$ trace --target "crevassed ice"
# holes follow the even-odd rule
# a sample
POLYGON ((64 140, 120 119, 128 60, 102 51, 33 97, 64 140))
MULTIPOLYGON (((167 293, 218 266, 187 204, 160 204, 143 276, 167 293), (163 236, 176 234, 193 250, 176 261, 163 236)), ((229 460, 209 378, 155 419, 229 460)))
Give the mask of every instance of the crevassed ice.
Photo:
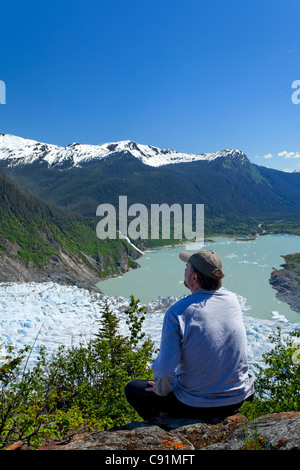
MULTIPOLYGON (((17 350, 28 344, 33 347, 30 358, 29 368, 35 363, 40 345, 45 344, 49 356, 53 355, 60 345, 71 346, 90 340, 98 331, 102 308, 107 300, 120 319, 120 332, 124 334, 129 333, 127 327, 123 313, 129 304, 129 300, 122 297, 110 297, 104 294, 92 293, 86 290, 71 286, 63 286, 51 282, 47 283, 30 283, 22 284, 6 283, 0 284, 0 344, 13 344, 17 350)), ((248 339, 248 355, 249 365, 255 374, 258 364, 262 364, 262 354, 272 347, 269 336, 273 332, 275 327, 280 326, 286 334, 300 326, 278 318, 271 320, 261 320, 243 315, 248 339)), ((159 346, 163 318, 166 308, 177 299, 175 298, 159 298, 146 305, 148 313, 142 329, 151 336, 157 346, 159 346)), ((244 299, 239 297, 242 309, 245 308, 244 299)))

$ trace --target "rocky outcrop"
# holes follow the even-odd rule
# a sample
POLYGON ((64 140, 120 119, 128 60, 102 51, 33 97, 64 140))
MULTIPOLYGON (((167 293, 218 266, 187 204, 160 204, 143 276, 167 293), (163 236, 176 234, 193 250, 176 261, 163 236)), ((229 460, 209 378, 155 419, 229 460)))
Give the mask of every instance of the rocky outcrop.
MULTIPOLYGON (((265 415, 258 418, 254 421, 250 421, 243 415, 239 413, 224 419, 220 418, 209 421, 186 419, 178 419, 167 416, 161 416, 149 422, 133 422, 119 428, 106 431, 91 431, 78 433, 66 443, 53 442, 43 446, 38 450, 91 450, 114 451, 179 451, 214 450, 300 450, 300 412, 285 412, 281 413, 265 415)), ((21 441, 11 446, 8 450, 25 449, 24 445, 21 441)))
POLYGON ((92 267, 85 263, 80 259, 73 256, 66 250, 59 248, 56 254, 50 255, 49 259, 42 266, 38 267, 32 262, 26 263, 20 258, 17 255, 20 248, 17 244, 6 241, 6 250, 0 253, 0 282, 46 282, 51 281, 65 285, 78 285, 78 287, 86 288, 99 282, 99 278, 96 275, 96 271, 93 271, 92 267))
POLYGON ((300 450, 300 412, 281 412, 283 413, 271 414, 259 417, 254 421, 248 422, 246 426, 239 427, 232 432, 224 441, 215 443, 205 446, 204 450, 290 450, 300 450))
MULTIPOLYGON (((291 265, 288 262, 282 265, 283 269, 275 270, 271 273, 271 277, 269 281, 273 288, 277 290, 276 296, 282 301, 288 303, 293 310, 300 313, 300 280, 299 267, 297 264, 297 269, 293 266, 294 269, 291 269, 291 265)), ((292 259, 297 255, 282 256, 287 262, 290 258, 292 259)))
MULTIPOLYGON (((102 256, 99 253, 96 259, 84 253, 73 254, 68 250, 62 247, 53 239, 48 236, 47 240, 49 245, 54 247, 56 251, 55 254, 51 254, 48 259, 38 266, 31 261, 27 263, 18 256, 20 247, 17 243, 13 243, 5 239, 0 235, 0 243, 5 243, 5 250, 0 250, 0 282, 14 282, 18 283, 31 282, 47 282, 51 281, 63 285, 76 285, 77 287, 100 292, 96 285, 99 281, 105 278, 100 276, 103 266, 110 261, 110 255, 102 256)), ((138 251, 129 248, 125 245, 120 245, 120 259, 115 266, 117 276, 133 268, 138 268, 139 264, 135 261, 140 255, 138 251)), ((114 260, 111 258, 111 265, 114 266, 114 260)))

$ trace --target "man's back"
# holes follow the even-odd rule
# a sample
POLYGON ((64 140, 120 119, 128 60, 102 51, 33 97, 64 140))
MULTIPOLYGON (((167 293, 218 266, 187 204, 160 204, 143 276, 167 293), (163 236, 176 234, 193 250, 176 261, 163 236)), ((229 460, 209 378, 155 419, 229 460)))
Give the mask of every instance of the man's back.
POLYGON ((172 390, 180 401, 190 406, 205 407, 224 406, 234 404, 243 400, 253 393, 253 377, 248 373, 247 352, 247 340, 242 318, 242 313, 236 296, 232 293, 223 289, 212 291, 206 291, 200 290, 174 304, 165 314, 160 353, 153 365, 154 380, 159 394, 165 395, 172 390))

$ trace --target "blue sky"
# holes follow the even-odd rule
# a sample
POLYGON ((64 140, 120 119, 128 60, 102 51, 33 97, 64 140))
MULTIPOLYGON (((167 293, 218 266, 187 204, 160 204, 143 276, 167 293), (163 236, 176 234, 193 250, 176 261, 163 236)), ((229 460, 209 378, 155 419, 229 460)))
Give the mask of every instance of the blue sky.
POLYGON ((292 83, 300 78, 300 0, 251 0, 171 1, 115 0, 107 1, 77 0, 9 1, 1 4, 0 54, 0 80, 6 84, 6 104, 0 104, 0 131, 39 141, 65 146, 73 142, 92 144, 128 140, 189 153, 205 153, 230 148, 243 150, 253 163, 278 169, 300 169, 300 104, 293 103, 292 96, 300 99, 300 86, 292 90, 292 83))

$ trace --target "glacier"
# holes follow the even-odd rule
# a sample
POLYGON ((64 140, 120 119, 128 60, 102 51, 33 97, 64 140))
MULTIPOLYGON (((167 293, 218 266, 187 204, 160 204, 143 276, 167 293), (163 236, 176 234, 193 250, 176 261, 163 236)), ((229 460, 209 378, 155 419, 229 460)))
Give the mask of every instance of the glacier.
MULTIPOLYGON (((124 310, 128 307, 130 300, 123 297, 113 297, 100 293, 72 286, 63 286, 52 282, 42 283, 30 283, 0 283, 0 365, 3 360, 8 344, 14 345, 16 352, 26 345, 32 346, 28 367, 32 367, 36 362, 41 344, 45 346, 49 359, 53 356, 61 345, 68 347, 85 344, 92 339, 99 329, 102 311, 107 301, 112 311, 116 313, 119 319, 119 329, 121 334, 129 334, 125 319, 124 310)), ((284 335, 289 333, 300 327, 300 324, 290 322, 275 312, 272 319, 268 320, 249 317, 245 312, 244 298, 238 297, 241 305, 248 341, 248 354, 249 368, 256 374, 258 365, 264 366, 262 355, 272 349, 273 345, 269 337, 277 327, 281 328, 284 335)), ((152 337, 156 347, 159 347, 164 314, 167 308, 178 299, 171 297, 160 297, 145 305, 147 313, 143 326, 143 331, 152 337)))

